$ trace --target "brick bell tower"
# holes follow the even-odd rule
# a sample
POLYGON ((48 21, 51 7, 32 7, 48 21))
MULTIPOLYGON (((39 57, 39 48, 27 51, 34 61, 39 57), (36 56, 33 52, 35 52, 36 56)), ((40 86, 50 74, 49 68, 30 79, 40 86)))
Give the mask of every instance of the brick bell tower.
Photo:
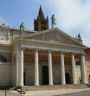
POLYGON ((49 26, 48 21, 48 15, 45 19, 45 17, 42 10, 41 5, 39 11, 37 18, 38 19, 34 19, 34 30, 37 31, 48 30, 49 26))

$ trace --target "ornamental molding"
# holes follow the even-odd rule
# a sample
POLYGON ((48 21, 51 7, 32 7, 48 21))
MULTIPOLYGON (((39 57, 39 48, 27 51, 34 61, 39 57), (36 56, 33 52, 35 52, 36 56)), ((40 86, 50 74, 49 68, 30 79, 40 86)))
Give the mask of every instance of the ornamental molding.
POLYGON ((67 34, 65 33, 61 30, 57 28, 53 28, 55 29, 46 30, 42 32, 37 32, 33 34, 32 34, 29 36, 24 36, 23 39, 31 39, 45 41, 54 42, 58 43, 62 43, 74 45, 79 46, 85 46, 82 44, 83 43, 79 41, 74 38, 73 38, 67 34))
POLYGON ((15 40, 15 43, 18 49, 19 47, 23 48, 26 48, 37 49, 35 48, 39 49, 50 50, 61 51, 68 52, 72 52, 83 53, 85 48, 86 47, 72 45, 60 43, 51 42, 53 43, 49 42, 46 42, 37 40, 29 39, 25 40, 23 39, 17 39, 19 40, 15 40))

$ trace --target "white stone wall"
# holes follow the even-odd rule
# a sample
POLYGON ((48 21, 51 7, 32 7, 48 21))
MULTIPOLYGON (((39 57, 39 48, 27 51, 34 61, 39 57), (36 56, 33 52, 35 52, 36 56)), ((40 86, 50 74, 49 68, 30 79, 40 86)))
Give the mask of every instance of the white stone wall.
POLYGON ((34 64, 25 64, 24 66, 25 78, 24 76, 25 80, 26 81, 24 81, 26 85, 34 85, 34 84, 35 78, 34 80, 35 76, 34 73, 35 75, 34 68, 34 64))
POLYGON ((76 79, 78 84, 80 84, 81 74, 81 70, 80 66, 76 66, 76 79))
POLYGON ((53 64, 53 83, 57 85, 58 83, 60 86, 61 80, 61 71, 60 64, 53 64))
POLYGON ((6 64, 8 63, 4 64, 0 64, 0 87, 5 86, 10 86, 11 84, 11 64, 6 64))

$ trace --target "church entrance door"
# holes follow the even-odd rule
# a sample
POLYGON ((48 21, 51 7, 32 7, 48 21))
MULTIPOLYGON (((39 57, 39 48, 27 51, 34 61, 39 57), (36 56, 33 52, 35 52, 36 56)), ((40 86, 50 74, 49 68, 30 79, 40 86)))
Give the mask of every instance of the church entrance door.
POLYGON ((49 80, 48 71, 48 66, 42 66, 42 84, 44 85, 48 85, 49 84, 49 80))
POLYGON ((24 72, 23 74, 24 78, 23 76, 24 80, 24 85, 26 85, 26 80, 25 76, 26 78, 26 73, 24 72))
POLYGON ((66 83, 66 84, 70 84, 70 74, 69 73, 65 73, 66 83))

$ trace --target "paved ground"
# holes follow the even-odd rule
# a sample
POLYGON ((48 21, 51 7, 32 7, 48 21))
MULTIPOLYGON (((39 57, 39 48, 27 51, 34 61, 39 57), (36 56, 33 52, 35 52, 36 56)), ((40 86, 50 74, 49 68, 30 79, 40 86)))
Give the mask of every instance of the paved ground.
POLYGON ((55 90, 41 91, 32 91, 26 92, 28 93, 24 96, 90 96, 90 89, 65 89, 63 90, 55 90))
MULTIPOLYGON (((54 90, 40 91, 29 91, 25 93, 27 94, 23 95, 22 96, 90 96, 90 89, 64 89, 62 90, 54 90)), ((6 96, 20 96, 22 95, 19 94, 15 91, 7 91, 6 94, 6 96)), ((5 91, 0 91, 0 96, 5 96, 5 91)))
POLYGON ((22 96, 16 93, 17 92, 6 91, 6 94, 5 91, 0 90, 0 96, 22 96))
POLYGON ((52 95, 55 96, 90 96, 90 90, 86 90, 88 91, 78 92, 72 93, 60 95, 52 95))

